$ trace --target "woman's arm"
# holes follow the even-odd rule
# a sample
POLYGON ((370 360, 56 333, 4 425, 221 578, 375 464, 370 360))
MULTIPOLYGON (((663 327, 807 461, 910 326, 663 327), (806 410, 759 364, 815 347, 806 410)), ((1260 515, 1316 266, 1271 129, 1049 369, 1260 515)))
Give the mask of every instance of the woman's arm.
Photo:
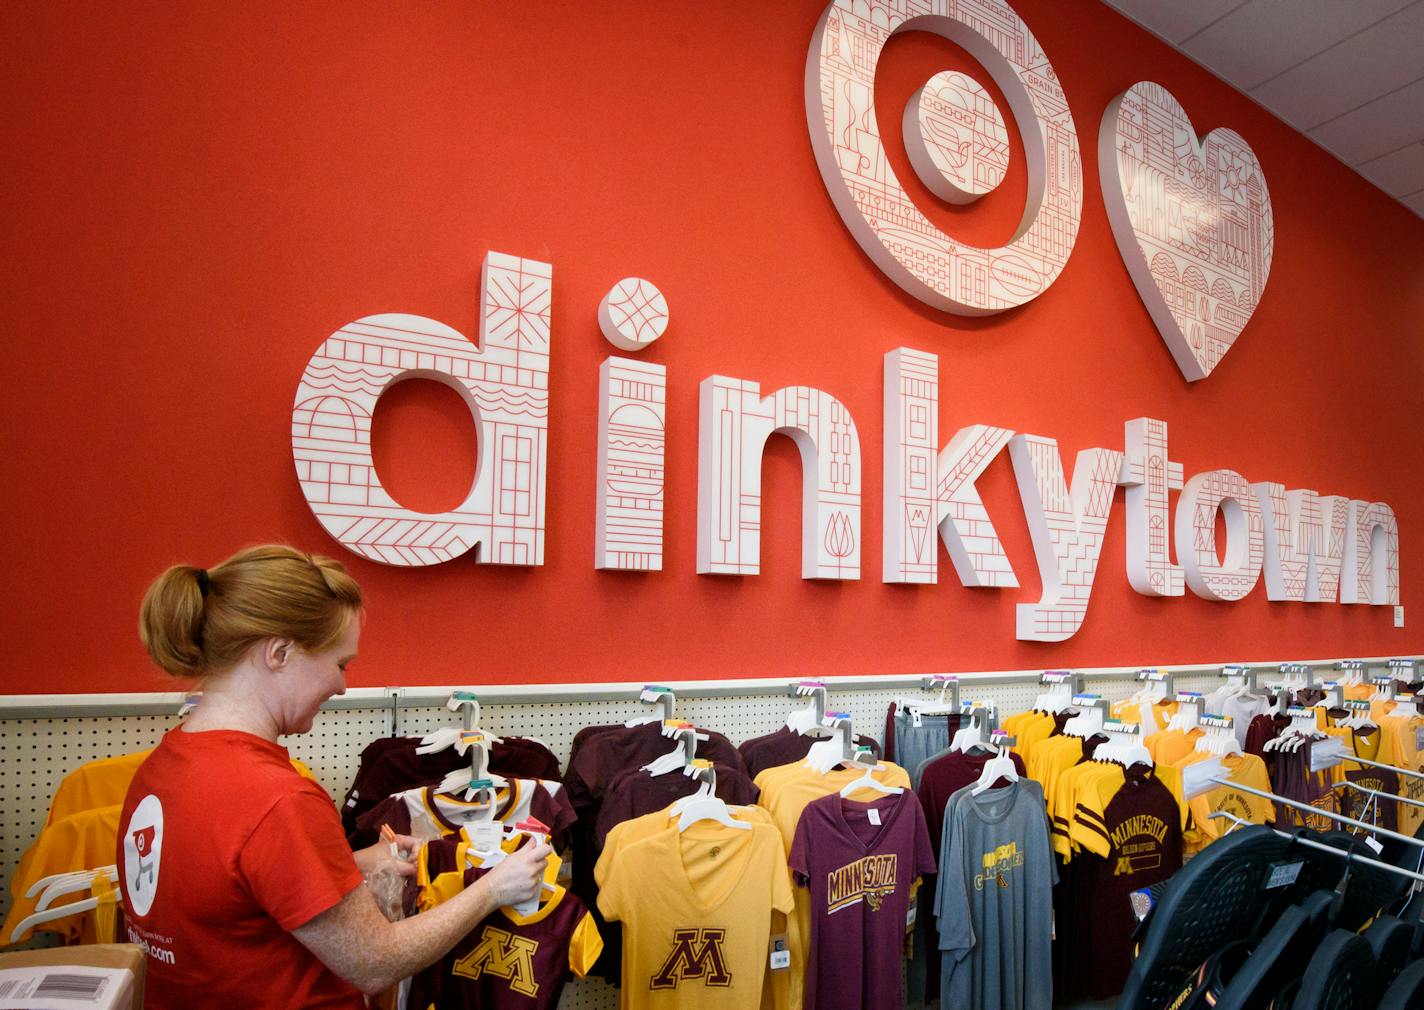
POLYGON ((291 932, 335 974, 368 994, 378 993, 435 962, 496 908, 530 899, 538 894, 551 848, 546 843, 524 845, 452 899, 414 917, 391 923, 381 913, 367 887, 358 885, 336 905, 291 932))

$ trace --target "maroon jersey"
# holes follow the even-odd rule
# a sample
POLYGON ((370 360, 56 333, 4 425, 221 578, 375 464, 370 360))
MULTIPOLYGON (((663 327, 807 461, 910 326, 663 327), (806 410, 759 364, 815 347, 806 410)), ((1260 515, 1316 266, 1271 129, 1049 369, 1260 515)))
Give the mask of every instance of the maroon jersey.
MULTIPOLYGON (((597 929, 586 909, 576 896, 560 887, 535 912, 526 917, 504 907, 487 917, 438 961, 412 978, 406 1006, 416 1010, 555 1010, 569 973, 584 977, 600 949, 597 929)), ((464 883, 467 887, 488 871, 482 867, 464 870, 464 883)))
MULTIPOLYGON (((362 751, 359 768, 342 808, 343 826, 354 849, 374 843, 374 838, 357 837, 357 822, 361 816, 390 795, 415 787, 437 784, 450 772, 469 765, 469 757, 458 753, 453 747, 430 754, 418 754, 420 737, 393 737, 375 740, 362 751)), ((560 781, 561 775, 557 758, 544 744, 525 738, 507 737, 492 746, 489 756, 489 771, 506 777, 560 781)))
MULTIPOLYGON (((816 738, 799 733, 784 726, 774 732, 745 741, 738 748, 745 763, 747 776, 753 779, 765 769, 799 761, 805 758, 816 738)), ((879 761, 880 744, 871 737, 861 735, 855 738, 856 747, 869 747, 879 761)))
MULTIPOLYGON (((608 834, 618 823, 664 809, 678 799, 695 793, 700 787, 699 782, 678 771, 655 776, 639 768, 621 773, 613 779, 601 805, 594 833, 595 863, 608 834)), ((716 775, 716 795, 728 804, 739 805, 755 804, 761 792, 743 771, 723 764, 713 764, 716 775)))
POLYGON ((811 937, 805 984, 805 1006, 817 1010, 898 1010, 903 1005, 902 964, 912 886, 919 877, 935 872, 935 861, 920 802, 909 789, 864 803, 848 800, 835 793, 809 803, 800 817, 788 862, 796 882, 810 891, 811 937))
MULTIPOLYGON (((395 832, 429 840, 457 835, 465 825, 482 817, 485 809, 483 802, 462 800, 463 792, 442 795, 434 785, 404 791, 389 797, 358 818, 355 836, 358 840, 379 838, 382 824, 389 825, 395 832)), ((575 816, 565 791, 559 783, 511 778, 497 793, 495 819, 511 824, 533 817, 551 828, 551 842, 557 851, 561 851, 568 829, 573 825, 575 816)))
POLYGON ((1101 1000, 1116 996, 1123 989, 1134 955, 1132 936, 1137 924, 1129 895, 1167 879, 1182 865, 1183 853, 1179 805, 1169 789, 1143 764, 1128 770, 1123 785, 1107 805, 1103 818, 1110 846, 1107 858, 1083 850, 1067 865, 1058 903, 1057 935, 1066 976, 1061 980, 1066 987, 1077 985, 1078 991, 1058 990, 1061 998, 1101 1000))

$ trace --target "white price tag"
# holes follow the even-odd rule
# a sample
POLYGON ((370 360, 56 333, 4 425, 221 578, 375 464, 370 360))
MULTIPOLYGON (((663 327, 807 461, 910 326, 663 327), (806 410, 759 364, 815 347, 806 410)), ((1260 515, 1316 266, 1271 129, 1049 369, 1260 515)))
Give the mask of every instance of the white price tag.
POLYGON ((1286 864, 1279 864, 1272 867, 1272 872, 1265 886, 1266 889, 1273 889, 1286 886, 1294 883, 1303 867, 1303 862, 1295 862, 1286 864))
POLYGON ((470 841, 474 848, 481 852, 489 852, 498 847, 502 837, 502 827, 498 821, 480 821, 472 822, 468 827, 470 841))
POLYGON ((870 807, 867 812, 870 823, 877 826, 881 825, 882 821, 880 813, 878 809, 874 807, 870 807))
POLYGON ((1382 853, 1383 849, 1383 845, 1373 837, 1368 835, 1364 837, 1365 843, 1378 855, 1382 853))
POLYGON ((782 970, 790 967, 791 961, 791 955, 789 950, 773 951, 770 956, 770 966, 772 970, 782 970))

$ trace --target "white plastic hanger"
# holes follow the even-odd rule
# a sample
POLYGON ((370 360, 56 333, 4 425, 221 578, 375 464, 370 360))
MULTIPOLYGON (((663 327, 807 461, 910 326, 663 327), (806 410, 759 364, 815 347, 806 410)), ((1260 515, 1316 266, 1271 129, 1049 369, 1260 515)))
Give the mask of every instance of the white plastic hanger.
POLYGON ((645 685, 639 696, 639 701, 644 704, 659 706, 661 714, 631 718, 624 723, 625 728, 632 728, 652 722, 661 722, 666 723, 674 719, 675 693, 669 688, 659 685, 645 685))
POLYGON ((466 790, 466 799, 473 799, 476 791, 474 784, 486 779, 496 788, 502 788, 508 784, 506 779, 488 771, 489 739, 481 730, 461 731, 457 746, 470 754, 470 766, 458 768, 446 774, 436 792, 444 794, 466 790))
MULTIPOLYGON (((455 747, 464 754, 464 747, 461 743, 461 734, 479 729, 480 704, 474 692, 467 689, 459 689, 452 692, 445 705, 451 711, 462 711, 462 726, 441 728, 422 737, 416 753, 421 755, 439 752, 455 747)), ((502 743, 501 739, 485 732, 487 744, 502 743)))
POLYGON ((874 763, 858 765, 862 768, 862 773, 858 778, 841 788, 840 797, 846 797, 861 789, 869 789, 887 795, 899 795, 904 793, 903 787, 893 786, 888 785, 874 778, 873 772, 886 766, 874 763))
POLYGON ((785 726, 798 734, 824 736, 825 732, 822 722, 824 718, 826 699, 826 689, 824 683, 816 681, 801 681, 791 686, 792 695, 812 697, 812 703, 804 708, 795 709, 787 715, 785 726))
POLYGON ((676 817, 679 834, 699 820, 710 820, 738 830, 749 830, 752 824, 735 819, 733 809, 716 795, 716 771, 710 762, 698 759, 686 769, 688 775, 701 779, 700 789, 694 794, 676 801, 669 810, 670 814, 676 817))
POLYGON ((1204 714, 1205 700, 1201 695, 1183 691, 1176 696, 1179 703, 1178 711, 1171 716, 1167 726, 1168 730, 1181 730, 1188 733, 1197 728, 1201 719, 1204 714))
POLYGON ((1386 716, 1390 718, 1416 717, 1420 715, 1415 695, 1395 695, 1395 707, 1386 716))
MULTIPOLYGON (((26 893, 30 896, 39 891, 43 892, 36 904, 36 911, 16 924, 11 933, 10 943, 42 924, 96 909, 104 898, 93 896, 51 907, 54 899, 69 894, 90 891, 96 879, 103 876, 116 883, 118 878, 116 865, 107 865, 90 870, 51 875, 35 882, 26 893)), ((122 905, 122 894, 116 890, 112 893, 112 900, 122 905)))
POLYGON ((840 712, 827 712, 823 724, 833 731, 832 736, 827 739, 813 744, 802 764, 824 774, 829 772, 838 766, 853 761, 853 753, 851 720, 848 713, 840 712))
POLYGON ((1063 728, 1062 733, 1067 736, 1087 738, 1101 731, 1105 723, 1108 704, 1105 700, 1094 696, 1081 695, 1073 697, 1072 704, 1080 713, 1068 719, 1063 728))
POLYGON ((690 723, 675 721, 663 723, 662 734, 675 740, 675 745, 672 750, 661 755, 641 768, 651 775, 658 776, 686 769, 696 756, 697 741, 709 739, 706 734, 700 734, 690 723))
POLYGON ((995 782, 1002 778, 1014 782, 1019 781, 1019 775, 1012 759, 1007 752, 1002 751, 986 762, 976 783, 972 788, 971 795, 976 796, 991 788, 995 782))

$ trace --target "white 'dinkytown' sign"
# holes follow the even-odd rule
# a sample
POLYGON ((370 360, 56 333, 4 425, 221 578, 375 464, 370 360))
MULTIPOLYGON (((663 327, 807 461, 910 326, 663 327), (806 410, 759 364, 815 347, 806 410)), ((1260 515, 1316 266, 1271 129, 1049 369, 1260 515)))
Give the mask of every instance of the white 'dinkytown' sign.
POLYGON ((1231 347, 1255 311, 1269 274, 1273 250, 1273 218, 1269 194, 1257 156, 1240 135, 1226 128, 1215 129, 1199 142, 1189 119, 1175 98, 1162 85, 1140 81, 1108 105, 1099 135, 1099 167, 1106 208, 1119 249, 1143 301, 1184 376, 1192 382, 1206 377, 1231 347))

